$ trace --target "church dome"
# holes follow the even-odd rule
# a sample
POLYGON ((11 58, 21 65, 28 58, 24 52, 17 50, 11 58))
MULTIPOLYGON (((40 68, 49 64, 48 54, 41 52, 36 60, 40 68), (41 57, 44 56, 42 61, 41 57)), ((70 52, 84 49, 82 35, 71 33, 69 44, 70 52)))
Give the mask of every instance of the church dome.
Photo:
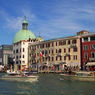
POLYGON ((23 22, 22 25, 22 30, 21 30, 18 32, 16 34, 14 38, 13 43, 14 43, 24 40, 28 40, 29 38, 34 39, 36 39, 35 34, 34 36, 34 32, 33 34, 29 29, 28 31, 28 23, 26 19, 26 17, 25 17, 23 22))

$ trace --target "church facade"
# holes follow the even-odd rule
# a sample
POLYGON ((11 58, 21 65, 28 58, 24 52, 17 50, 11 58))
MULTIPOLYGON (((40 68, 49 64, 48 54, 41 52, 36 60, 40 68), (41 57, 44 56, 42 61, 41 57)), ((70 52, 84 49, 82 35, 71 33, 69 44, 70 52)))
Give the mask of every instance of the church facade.
POLYGON ((22 24, 22 30, 21 30, 18 32, 16 34, 13 41, 13 49, 14 63, 15 64, 17 65, 19 70, 22 70, 28 68, 29 64, 28 66, 28 47, 31 42, 31 44, 37 42, 38 41, 38 37, 37 39, 36 36, 29 30, 28 29, 28 22, 25 17, 24 20, 22 24))

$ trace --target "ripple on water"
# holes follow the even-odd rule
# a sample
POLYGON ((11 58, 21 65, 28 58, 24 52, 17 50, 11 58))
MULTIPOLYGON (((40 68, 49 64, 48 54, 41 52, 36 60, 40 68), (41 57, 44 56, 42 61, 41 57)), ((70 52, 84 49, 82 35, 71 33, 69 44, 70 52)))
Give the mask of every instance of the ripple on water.
POLYGON ((88 82, 72 81, 60 80, 60 77, 57 73, 56 75, 50 74, 41 74, 37 82, 20 82, 8 81, 0 80, 0 95, 95 95, 95 89, 94 91, 95 86, 95 82, 88 82))

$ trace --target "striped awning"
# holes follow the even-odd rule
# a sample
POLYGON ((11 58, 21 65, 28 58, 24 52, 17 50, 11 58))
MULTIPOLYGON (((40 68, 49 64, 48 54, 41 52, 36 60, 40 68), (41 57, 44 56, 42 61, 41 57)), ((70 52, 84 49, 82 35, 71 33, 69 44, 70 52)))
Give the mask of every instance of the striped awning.
POLYGON ((85 65, 88 66, 95 66, 95 62, 89 62, 85 65))

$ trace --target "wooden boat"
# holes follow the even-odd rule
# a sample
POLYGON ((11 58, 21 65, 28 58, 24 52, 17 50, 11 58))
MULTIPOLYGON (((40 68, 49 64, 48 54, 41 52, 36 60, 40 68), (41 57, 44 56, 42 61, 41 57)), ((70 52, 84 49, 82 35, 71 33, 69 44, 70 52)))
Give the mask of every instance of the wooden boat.
POLYGON ((74 75, 70 74, 59 74, 61 75, 61 79, 73 81, 75 80, 82 81, 95 81, 95 77, 94 72, 76 72, 74 75))

